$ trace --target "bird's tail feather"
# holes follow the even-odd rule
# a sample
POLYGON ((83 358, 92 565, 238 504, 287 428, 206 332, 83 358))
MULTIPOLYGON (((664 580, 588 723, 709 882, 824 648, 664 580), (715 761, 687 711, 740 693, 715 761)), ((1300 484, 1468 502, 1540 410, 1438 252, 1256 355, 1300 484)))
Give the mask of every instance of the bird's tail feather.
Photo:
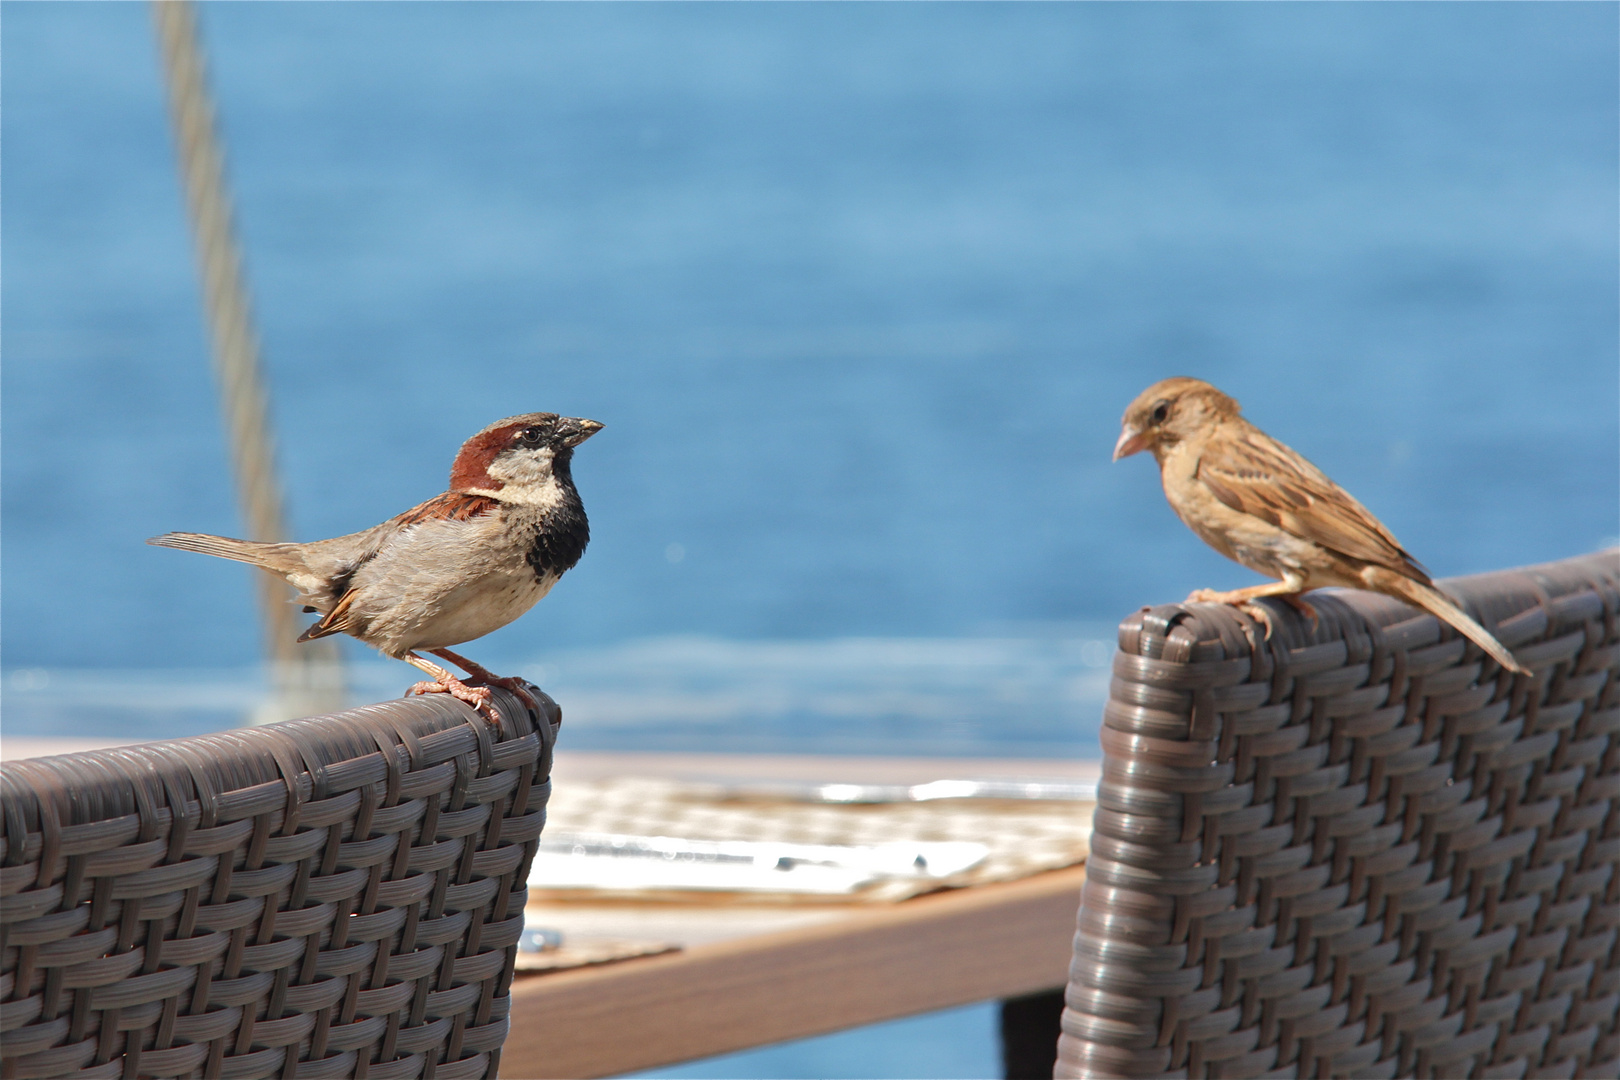
POLYGON ((1511 671, 1528 675, 1533 673, 1516 660, 1511 652, 1488 631, 1458 607, 1439 590, 1396 573, 1379 568, 1369 568, 1364 574, 1372 573, 1374 578, 1367 583, 1407 600, 1446 622, 1475 643, 1500 664, 1511 671))
POLYGON ((305 565, 293 550, 297 545, 242 540, 208 534, 188 533, 171 533, 146 540, 151 545, 196 552, 253 564, 283 576, 303 570, 305 565))

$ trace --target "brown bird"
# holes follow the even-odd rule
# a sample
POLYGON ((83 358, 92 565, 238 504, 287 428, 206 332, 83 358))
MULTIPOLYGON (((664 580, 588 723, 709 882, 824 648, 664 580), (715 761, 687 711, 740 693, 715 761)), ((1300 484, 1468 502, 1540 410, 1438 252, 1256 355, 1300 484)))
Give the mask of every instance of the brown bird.
POLYGON ((147 542, 251 563, 284 578, 299 591, 298 601, 323 617, 299 638, 303 641, 344 632, 427 673, 434 681, 414 684, 410 693, 448 692, 497 722, 488 685, 504 687, 529 700, 521 680, 498 677, 449 649, 506 625, 530 610, 583 555, 589 538, 588 520, 570 472, 573 450, 604 426, 596 421, 542 412, 509 417, 491 424, 465 442, 452 465, 449 490, 373 528, 347 536, 306 543, 264 543, 196 533, 170 533, 147 542), (487 686, 468 686, 444 668, 416 654, 418 648, 454 663, 487 686))
POLYGON ((1510 671, 1530 674, 1495 637, 1435 588, 1427 572, 1368 510, 1303 457, 1241 417, 1239 403, 1206 382, 1177 376, 1148 387, 1125 411, 1114 461, 1148 449, 1159 464, 1164 491, 1173 510, 1200 538, 1227 557, 1278 582, 1230 591, 1195 590, 1188 602, 1218 602, 1246 608, 1272 631, 1265 611, 1249 602, 1260 597, 1277 596, 1316 619, 1315 611, 1298 594, 1331 585, 1379 592, 1418 606, 1450 624, 1510 671))

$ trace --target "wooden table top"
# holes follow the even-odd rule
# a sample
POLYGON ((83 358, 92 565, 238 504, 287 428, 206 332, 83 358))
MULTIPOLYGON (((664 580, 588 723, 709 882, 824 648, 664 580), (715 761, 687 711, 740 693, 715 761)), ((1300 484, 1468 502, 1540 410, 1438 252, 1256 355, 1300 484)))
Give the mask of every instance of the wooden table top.
POLYGON ((517 979, 512 986, 512 1022, 499 1069, 504 1076, 532 1078, 609 1076, 985 1000, 1026 994, 1065 985, 1084 870, 1076 867, 1003 884, 937 893, 890 905, 852 905, 808 925, 700 944, 676 953, 517 979))
MULTIPOLYGON (((1066 981, 1084 868, 1074 867, 1007 883, 936 893, 893 904, 531 904, 531 919, 561 928, 568 937, 592 934, 659 938, 682 944, 683 951, 570 971, 518 976, 513 985, 512 1027, 502 1054, 501 1074, 525 1078, 610 1076, 965 1004, 1061 987, 1066 981)), ((963 777, 1096 781, 1101 769, 1096 761, 1011 759, 841 758, 806 755, 619 754, 558 751, 554 776, 558 784, 627 775, 699 780, 751 779, 904 784, 963 777)))

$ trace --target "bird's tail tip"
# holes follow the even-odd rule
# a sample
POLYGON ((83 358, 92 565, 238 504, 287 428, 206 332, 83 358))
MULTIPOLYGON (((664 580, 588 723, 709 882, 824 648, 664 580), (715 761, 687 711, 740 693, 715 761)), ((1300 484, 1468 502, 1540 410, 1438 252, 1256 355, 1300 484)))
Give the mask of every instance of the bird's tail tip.
POLYGON ((148 545, 202 553, 242 561, 255 561, 252 554, 255 549, 262 546, 249 541, 208 534, 180 532, 173 532, 149 538, 144 542, 148 545))
POLYGON ((1522 663, 1489 631, 1472 618, 1437 588, 1420 583, 1395 573, 1380 574, 1379 585, 1422 608, 1453 627, 1477 645, 1505 669, 1521 675, 1533 676, 1534 672, 1522 663))

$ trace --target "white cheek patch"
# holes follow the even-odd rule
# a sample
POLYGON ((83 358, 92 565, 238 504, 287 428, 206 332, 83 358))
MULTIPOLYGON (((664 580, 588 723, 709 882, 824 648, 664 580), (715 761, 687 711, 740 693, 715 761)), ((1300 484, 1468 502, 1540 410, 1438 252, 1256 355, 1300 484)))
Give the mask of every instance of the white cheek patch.
POLYGON ((548 447, 535 450, 503 455, 488 467, 489 476, 503 485, 497 495, 502 501, 549 508, 561 503, 566 495, 552 472, 553 453, 548 447))

